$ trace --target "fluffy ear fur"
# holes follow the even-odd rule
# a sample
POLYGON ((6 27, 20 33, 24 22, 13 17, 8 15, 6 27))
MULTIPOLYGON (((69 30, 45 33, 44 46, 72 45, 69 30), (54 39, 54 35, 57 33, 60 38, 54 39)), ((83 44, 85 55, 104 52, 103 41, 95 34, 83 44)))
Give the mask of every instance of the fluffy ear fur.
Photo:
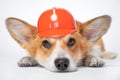
POLYGON ((22 47, 30 43, 32 39, 33 40, 35 37, 37 32, 37 28, 31 25, 30 25, 27 23, 19 19, 15 18, 9 18, 6 20, 6 24, 8 31, 11 35, 22 47))
POLYGON ((95 41, 99 39, 106 33, 109 28, 111 21, 111 17, 107 15, 103 15, 105 16, 101 16, 88 21, 88 22, 81 24, 79 28, 78 26, 78 30, 80 34, 81 33, 83 37, 87 38, 86 39, 86 40, 94 42, 95 41))

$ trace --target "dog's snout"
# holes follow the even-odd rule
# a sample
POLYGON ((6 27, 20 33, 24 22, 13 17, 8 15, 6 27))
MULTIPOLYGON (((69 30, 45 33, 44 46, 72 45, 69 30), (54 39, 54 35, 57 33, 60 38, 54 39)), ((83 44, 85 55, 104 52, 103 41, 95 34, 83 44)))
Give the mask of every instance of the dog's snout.
POLYGON ((69 64, 69 60, 66 58, 60 58, 55 60, 55 65, 58 70, 63 71, 64 71, 68 68, 69 64))

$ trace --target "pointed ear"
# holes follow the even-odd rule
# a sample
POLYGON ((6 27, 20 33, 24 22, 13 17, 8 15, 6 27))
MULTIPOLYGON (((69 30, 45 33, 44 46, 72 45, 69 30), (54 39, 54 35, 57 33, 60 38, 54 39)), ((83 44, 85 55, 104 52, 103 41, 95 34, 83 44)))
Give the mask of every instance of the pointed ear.
POLYGON ((99 39, 106 33, 109 28, 111 21, 111 17, 106 15, 102 16, 101 16, 88 21, 88 22, 81 24, 79 28, 79 31, 82 35, 84 37, 89 41, 92 41, 93 42, 99 39))
POLYGON ((9 18, 6 20, 6 24, 8 31, 15 40, 22 46, 26 45, 24 44, 29 44, 31 40, 33 40, 35 37, 37 32, 37 28, 31 25, 30 25, 27 23, 19 19, 15 18, 9 18))

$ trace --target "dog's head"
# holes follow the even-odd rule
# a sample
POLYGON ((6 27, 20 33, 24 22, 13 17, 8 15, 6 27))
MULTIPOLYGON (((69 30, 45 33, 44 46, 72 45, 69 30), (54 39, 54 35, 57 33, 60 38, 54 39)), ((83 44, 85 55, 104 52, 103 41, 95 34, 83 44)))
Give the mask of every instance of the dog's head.
POLYGON ((77 70, 77 66, 79 65, 80 61, 86 57, 87 53, 93 44, 95 44, 97 41, 99 39, 105 34, 109 27, 111 20, 111 19, 109 16, 105 15, 103 16, 101 16, 88 21, 84 23, 78 23, 80 22, 76 21, 76 32, 73 33, 65 36, 56 38, 52 38, 40 37, 37 33, 37 28, 19 19, 13 18, 8 18, 6 21, 7 28, 12 37, 20 44, 20 46, 27 50, 33 58, 34 57, 42 66, 51 71, 73 71, 77 70))

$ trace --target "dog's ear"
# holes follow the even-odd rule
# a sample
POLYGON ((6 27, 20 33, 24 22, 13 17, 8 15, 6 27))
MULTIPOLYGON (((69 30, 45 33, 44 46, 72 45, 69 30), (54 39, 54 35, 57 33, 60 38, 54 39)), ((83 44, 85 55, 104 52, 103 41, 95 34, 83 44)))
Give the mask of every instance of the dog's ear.
POLYGON ((105 16, 101 16, 88 21, 89 22, 86 22, 80 25, 77 30, 81 33, 84 38, 86 38, 86 40, 91 41, 93 42, 98 40, 100 38, 106 33, 109 28, 111 21, 111 17, 107 15, 103 15, 105 16))
POLYGON ((6 20, 6 24, 8 31, 15 40, 22 46, 29 44, 31 41, 32 40, 35 38, 37 32, 37 28, 19 19, 15 18, 9 18, 6 20))

